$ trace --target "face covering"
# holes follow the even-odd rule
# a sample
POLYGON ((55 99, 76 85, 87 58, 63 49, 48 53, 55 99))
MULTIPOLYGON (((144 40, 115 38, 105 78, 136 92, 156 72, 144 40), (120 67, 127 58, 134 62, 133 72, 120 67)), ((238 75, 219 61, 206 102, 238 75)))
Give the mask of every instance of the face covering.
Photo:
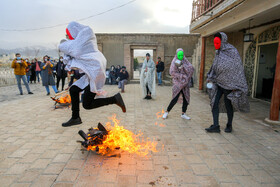
POLYGON ((219 37, 215 37, 214 40, 214 45, 216 50, 219 50, 221 46, 221 39, 219 37))
POLYGON ((47 62, 47 59, 44 59, 45 62, 47 62))
POLYGON ((21 57, 16 57, 18 61, 19 59, 20 61, 21 57))
POLYGON ((75 39, 71 36, 70 30, 69 32, 68 28, 66 28, 66 33, 70 40, 71 40, 75 39))
POLYGON ((177 58, 180 60, 183 60, 184 56, 184 52, 183 51, 179 51, 177 54, 177 58))

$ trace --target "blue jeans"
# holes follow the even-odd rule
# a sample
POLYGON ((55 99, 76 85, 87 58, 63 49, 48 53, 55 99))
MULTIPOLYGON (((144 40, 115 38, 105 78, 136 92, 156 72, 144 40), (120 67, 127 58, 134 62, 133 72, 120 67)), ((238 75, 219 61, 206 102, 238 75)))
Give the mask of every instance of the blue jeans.
POLYGON ((162 72, 157 72, 158 83, 161 85, 162 83, 162 72))
POLYGON ((27 76, 27 81, 29 84, 30 80, 30 76, 27 76))
POLYGON ((121 89, 121 91, 124 91, 125 84, 127 84, 127 80, 125 79, 121 81, 119 81, 118 86, 119 89, 121 89))
MULTIPOLYGON (((52 85, 52 87, 55 93, 59 92, 58 91, 55 85, 52 85)), ((49 86, 45 86, 47 93, 51 93, 50 92, 49 86)))
POLYGON ((36 76, 38 80, 39 83, 40 81, 39 74, 41 77, 41 71, 36 71, 36 76))
POLYGON ((29 86, 27 82, 26 75, 15 75, 16 77, 17 83, 20 93, 23 93, 21 84, 21 80, 22 80, 28 92, 30 92, 30 90, 29 86))

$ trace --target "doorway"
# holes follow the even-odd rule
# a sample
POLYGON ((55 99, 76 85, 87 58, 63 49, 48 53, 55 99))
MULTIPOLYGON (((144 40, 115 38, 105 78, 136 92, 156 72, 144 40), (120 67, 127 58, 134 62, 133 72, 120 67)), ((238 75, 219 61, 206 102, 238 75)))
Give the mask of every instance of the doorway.
POLYGON ((256 98, 263 99, 261 100, 271 101, 272 92, 275 73, 276 64, 276 60, 278 45, 278 43, 273 43, 271 44, 259 45, 259 49, 257 65, 258 65, 257 76, 256 94, 256 98))
POLYGON ((140 80, 140 75, 143 63, 146 57, 147 52, 148 53, 152 56, 149 58, 153 59, 154 55, 153 53, 153 49, 131 49, 133 50, 133 54, 132 58, 133 62, 133 79, 136 80, 140 80))

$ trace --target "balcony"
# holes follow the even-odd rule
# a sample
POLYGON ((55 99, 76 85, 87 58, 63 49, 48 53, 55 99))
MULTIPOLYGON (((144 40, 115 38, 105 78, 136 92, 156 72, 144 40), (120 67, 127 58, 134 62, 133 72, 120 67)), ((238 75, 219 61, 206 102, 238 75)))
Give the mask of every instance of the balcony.
POLYGON ((192 16, 191 23, 193 23, 195 21, 201 16, 208 13, 209 12, 215 7, 219 4, 225 0, 193 0, 192 16))

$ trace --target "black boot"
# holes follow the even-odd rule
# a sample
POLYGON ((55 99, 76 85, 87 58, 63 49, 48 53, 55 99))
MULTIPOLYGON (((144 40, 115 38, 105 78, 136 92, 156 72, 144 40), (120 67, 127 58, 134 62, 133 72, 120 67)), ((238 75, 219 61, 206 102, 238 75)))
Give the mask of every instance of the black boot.
POLYGON ((231 133, 232 131, 232 125, 228 124, 227 125, 225 129, 226 134, 227 133, 231 133))
POLYGON ((205 129, 207 132, 211 132, 220 133, 220 126, 218 125, 211 125, 210 127, 205 129))
POLYGON ((68 121, 64 123, 62 123, 62 125, 63 127, 67 127, 75 125, 78 125, 82 123, 81 118, 79 117, 75 119, 72 118, 68 121))
POLYGON ((122 110, 125 114, 126 111, 126 108, 121 95, 119 92, 118 94, 114 95, 114 97, 116 101, 116 103, 115 104, 119 106, 119 108, 120 106, 122 110))

